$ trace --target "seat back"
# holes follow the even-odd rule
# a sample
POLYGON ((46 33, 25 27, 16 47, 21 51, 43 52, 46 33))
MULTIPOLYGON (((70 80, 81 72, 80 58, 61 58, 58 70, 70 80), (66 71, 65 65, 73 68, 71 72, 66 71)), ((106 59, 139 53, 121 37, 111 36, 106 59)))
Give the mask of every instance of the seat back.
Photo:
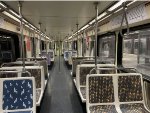
MULTIPOLYGON (((45 79, 49 78, 48 77, 48 68, 46 60, 39 60, 41 61, 37 61, 37 62, 39 65, 44 67, 44 71, 45 79)), ((1 67, 13 67, 16 66, 14 67, 19 66, 23 66, 22 62, 18 61, 17 62, 13 62, 7 63, 2 64, 1 67)), ((36 65, 34 61, 27 62, 29 61, 25 62, 25 66, 36 66, 37 64, 36 65)))
MULTIPOLYGON (((40 105, 42 97, 44 92, 45 86, 45 82, 44 71, 43 66, 26 66, 26 69, 31 75, 33 77, 35 78, 36 87, 36 91, 37 105, 40 105)), ((0 70, 8 70, 6 71, 10 70, 14 70, 14 69, 20 72, 21 72, 23 67, 2 67, 4 68, 0 68, 0 70)), ((18 77, 21 77, 21 74, 18 74, 18 77)), ((25 77, 27 77, 31 76, 29 74, 28 76, 25 77)))
POLYGON ((87 113, 105 113, 103 112, 109 113, 110 110, 111 112, 112 113, 117 113, 115 107, 115 103, 114 105, 115 100, 114 83, 113 76, 109 75, 91 74, 93 75, 88 75, 86 81, 87 81, 86 90, 86 99, 87 113))
MULTIPOLYGON (((26 69, 29 73, 30 71, 31 76, 34 77, 35 77, 36 87, 37 89, 40 88, 44 90, 45 86, 45 82, 44 71, 43 66, 26 66, 26 69)), ((0 71, 7 70, 7 71, 10 70, 16 70, 21 72, 23 67, 2 67, 1 69, 0 67, 0 71)), ((18 77, 21 77, 21 75, 20 73, 18 77)))
MULTIPOLYGON (((1 66, 2 67, 8 67, 19 66, 23 66, 22 62, 11 62, 7 63, 3 63, 1 66)), ((25 66, 34 66, 35 65, 34 62, 25 62, 25 66)))
POLYGON ((94 74, 88 75, 86 80, 87 82, 86 88, 87 104, 87 109, 88 113, 90 113, 93 109, 100 110, 108 111, 108 108, 111 108, 111 113, 114 109, 115 111, 115 113, 149 113, 149 112, 145 105, 143 91, 143 84, 142 75, 138 73, 118 73, 116 74, 94 74), (107 105, 108 102, 112 102, 109 107, 108 106, 103 109, 104 106, 107 105), (114 97, 111 96, 114 95, 114 97))
MULTIPOLYGON (((46 60, 48 58, 44 57, 40 58, 42 57, 36 57, 36 59, 33 57, 29 57, 31 58, 25 58, 25 61, 33 61, 38 60, 36 61, 46 60)), ((19 58, 15 61, 22 61, 22 58, 19 58)))
MULTIPOLYGON (((77 88, 82 87, 80 86, 84 87, 82 86, 86 87, 86 78, 89 73, 90 75, 91 70, 96 66, 93 64, 80 64, 82 65, 77 65, 76 74, 76 78, 77 88)), ((98 66, 97 64, 98 68, 102 68, 103 66, 104 70, 106 68, 111 68, 109 69, 116 67, 114 65, 104 64, 98 64, 98 66)), ((96 72, 94 69, 91 74, 96 74, 96 72)), ((102 70, 101 71, 102 73, 102 70)), ((99 71, 98 72, 99 74, 99 71)))
MULTIPOLYGON (((0 108, 1 108, 0 112, 3 113, 32 113, 36 113, 36 94, 35 81, 33 77, 19 77, 15 78, 1 78, 0 81, 0 86, 1 84, 0 91, 0 95, 2 98, 0 100, 0 108)), ((3 71, 2 73, 4 73, 3 71)), ((5 74, 7 74, 6 72, 5 74)))
POLYGON ((76 71, 77 65, 79 65, 83 60, 92 58, 94 57, 72 57, 72 76, 75 77, 76 77, 76 71))
POLYGON ((144 100, 143 85, 142 75, 140 74, 129 74, 125 75, 119 75, 118 78, 118 95, 120 106, 120 110, 121 108, 122 113, 127 113, 131 112, 131 113, 135 111, 139 113, 141 112, 142 113, 148 113, 148 109, 146 108, 144 100))
POLYGON ((13 69, 11 70, 8 71, 8 70, 0 70, 0 78, 7 78, 18 77, 18 72, 15 72, 18 70, 13 69), (7 73, 5 72, 7 71, 7 73))

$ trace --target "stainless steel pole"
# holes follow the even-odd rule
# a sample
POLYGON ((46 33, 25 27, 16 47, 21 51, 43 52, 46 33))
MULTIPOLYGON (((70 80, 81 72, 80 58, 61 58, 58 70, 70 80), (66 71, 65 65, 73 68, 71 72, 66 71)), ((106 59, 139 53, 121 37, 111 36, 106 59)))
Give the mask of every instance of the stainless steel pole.
MULTIPOLYGON (((42 45, 41 38, 41 34, 39 35, 40 37, 40 54, 42 54, 42 45)), ((39 29, 41 32, 41 24, 43 24, 39 22, 39 29)))
POLYGON ((95 2, 95 9, 96 13, 95 24, 95 67, 97 70, 97 28, 98 24, 97 20, 98 14, 98 2, 95 2))
POLYGON ((79 46, 78 42, 79 44, 78 37, 78 28, 79 24, 78 23, 76 24, 77 28, 77 57, 79 56, 79 52, 78 51, 79 47, 78 44, 79 46))
POLYGON ((22 54, 23 63, 23 67, 22 71, 25 72, 25 55, 24 51, 25 53, 24 44, 23 30, 23 24, 22 11, 22 2, 20 1, 18 2, 19 8, 20 22, 20 28, 21 36, 21 40, 22 54))
POLYGON ((59 38, 59 73, 60 71, 60 45, 61 47, 60 42, 60 35, 59 38))

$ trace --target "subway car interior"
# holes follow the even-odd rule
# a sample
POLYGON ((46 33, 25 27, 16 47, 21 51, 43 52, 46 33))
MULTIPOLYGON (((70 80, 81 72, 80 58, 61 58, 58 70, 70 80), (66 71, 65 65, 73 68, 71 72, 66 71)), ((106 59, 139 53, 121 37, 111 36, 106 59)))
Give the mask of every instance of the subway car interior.
POLYGON ((0 113, 150 113, 150 0, 123 0, 75 1, 28 1, 24 0, 22 1, 0 1, 0 113))

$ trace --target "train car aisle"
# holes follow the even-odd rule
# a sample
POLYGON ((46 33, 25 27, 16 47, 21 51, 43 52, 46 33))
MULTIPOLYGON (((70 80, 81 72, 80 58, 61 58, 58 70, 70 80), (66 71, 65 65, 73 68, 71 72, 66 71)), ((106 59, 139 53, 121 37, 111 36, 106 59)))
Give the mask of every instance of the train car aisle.
POLYGON ((51 72, 50 73, 50 78, 48 83, 41 107, 40 113, 85 113, 85 105, 83 106, 80 99, 75 87, 71 76, 70 75, 70 70, 68 70, 66 66, 62 57, 61 56, 60 63, 60 73, 59 70, 59 57, 56 57, 55 64, 51 72))

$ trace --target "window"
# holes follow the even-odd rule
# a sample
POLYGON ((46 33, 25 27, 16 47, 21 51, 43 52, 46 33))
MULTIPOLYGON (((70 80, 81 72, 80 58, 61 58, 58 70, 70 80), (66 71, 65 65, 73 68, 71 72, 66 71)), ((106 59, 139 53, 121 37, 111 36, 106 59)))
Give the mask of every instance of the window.
POLYGON ((123 66, 126 67, 131 67, 135 68, 140 72, 144 74, 148 74, 150 73, 149 69, 150 71, 150 44, 149 46, 150 42, 150 35, 149 31, 143 31, 137 32, 137 31, 133 33, 131 33, 128 37, 124 37, 123 42, 123 66), (130 44, 130 48, 129 46, 130 44))
POLYGON ((114 64, 115 62, 115 46, 116 48, 115 43, 115 36, 113 35, 104 37, 101 38, 100 36, 99 43, 99 56, 102 61, 108 63, 114 64))

